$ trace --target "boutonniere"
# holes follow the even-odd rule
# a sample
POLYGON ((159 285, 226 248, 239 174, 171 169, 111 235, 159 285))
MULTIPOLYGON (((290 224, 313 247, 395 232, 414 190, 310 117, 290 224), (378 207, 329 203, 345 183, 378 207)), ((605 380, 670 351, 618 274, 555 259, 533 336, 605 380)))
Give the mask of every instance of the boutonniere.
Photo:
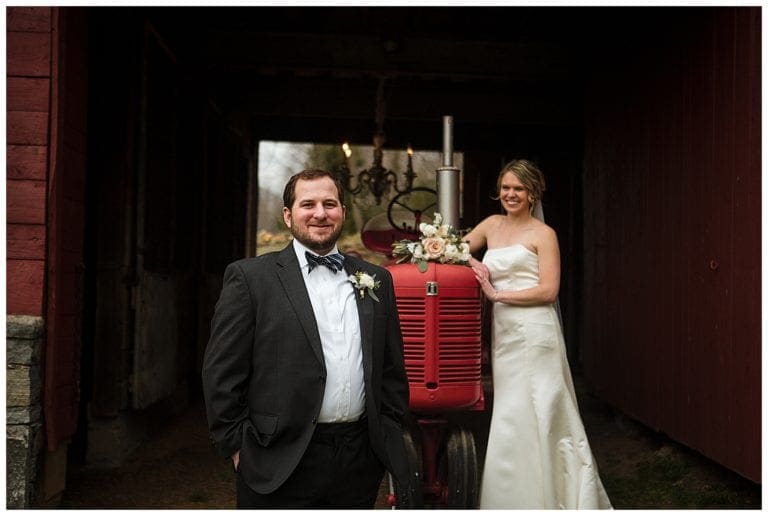
POLYGON ((372 276, 362 271, 358 271, 348 277, 348 280, 352 283, 354 287, 358 292, 362 300, 367 292, 377 303, 379 300, 374 291, 379 288, 381 282, 375 280, 375 275, 372 276))

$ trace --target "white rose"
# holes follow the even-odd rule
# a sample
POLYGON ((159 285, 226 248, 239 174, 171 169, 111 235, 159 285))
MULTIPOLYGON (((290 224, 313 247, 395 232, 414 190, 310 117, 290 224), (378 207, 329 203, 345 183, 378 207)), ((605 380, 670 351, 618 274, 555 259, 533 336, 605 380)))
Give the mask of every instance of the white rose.
POLYGON ((469 246, 470 245, 466 243, 462 243, 460 246, 460 257, 459 259, 464 262, 468 262, 470 260, 471 256, 469 246))
POLYGON ((421 233, 426 237, 430 237, 434 236, 437 232, 437 228, 435 226, 425 223, 421 223, 419 227, 421 233))
POLYGON ((365 288, 373 289, 374 287, 374 281, 372 277, 366 274, 362 274, 360 278, 360 285, 365 288))

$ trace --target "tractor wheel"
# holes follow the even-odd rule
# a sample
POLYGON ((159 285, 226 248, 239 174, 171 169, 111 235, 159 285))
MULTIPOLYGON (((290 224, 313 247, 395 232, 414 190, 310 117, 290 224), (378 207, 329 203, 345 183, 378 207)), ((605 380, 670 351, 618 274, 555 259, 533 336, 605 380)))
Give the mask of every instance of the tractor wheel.
POLYGON ((479 493, 479 480, 476 447, 473 434, 469 431, 460 427, 452 429, 446 441, 443 457, 443 478, 446 488, 446 503, 448 508, 477 509, 479 493))
POLYGON ((409 485, 402 485, 395 481, 390 476, 390 481, 393 486, 395 497, 395 509, 418 509, 423 508, 423 490, 422 483, 423 477, 422 454, 421 446, 413 437, 410 430, 405 430, 403 438, 408 459, 409 471, 409 485))

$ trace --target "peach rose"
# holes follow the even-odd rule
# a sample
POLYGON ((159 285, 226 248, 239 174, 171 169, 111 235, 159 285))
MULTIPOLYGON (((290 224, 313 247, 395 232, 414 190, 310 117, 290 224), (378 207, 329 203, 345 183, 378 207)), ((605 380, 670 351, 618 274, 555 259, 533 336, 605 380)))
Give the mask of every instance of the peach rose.
POLYGON ((445 243, 443 239, 438 237, 431 237, 423 240, 424 253, 427 259, 436 259, 443 255, 445 251, 445 243))

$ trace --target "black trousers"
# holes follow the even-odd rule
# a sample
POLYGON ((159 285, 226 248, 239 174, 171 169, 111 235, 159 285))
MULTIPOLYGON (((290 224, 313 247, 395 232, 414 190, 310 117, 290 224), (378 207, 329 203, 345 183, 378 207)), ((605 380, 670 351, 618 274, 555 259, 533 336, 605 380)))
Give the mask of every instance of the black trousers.
POLYGON ((260 494, 249 488, 238 473, 236 489, 238 509, 255 508, 326 508, 373 509, 384 472, 384 466, 370 448, 366 419, 355 423, 318 424, 307 451, 290 477, 274 493, 260 494))

